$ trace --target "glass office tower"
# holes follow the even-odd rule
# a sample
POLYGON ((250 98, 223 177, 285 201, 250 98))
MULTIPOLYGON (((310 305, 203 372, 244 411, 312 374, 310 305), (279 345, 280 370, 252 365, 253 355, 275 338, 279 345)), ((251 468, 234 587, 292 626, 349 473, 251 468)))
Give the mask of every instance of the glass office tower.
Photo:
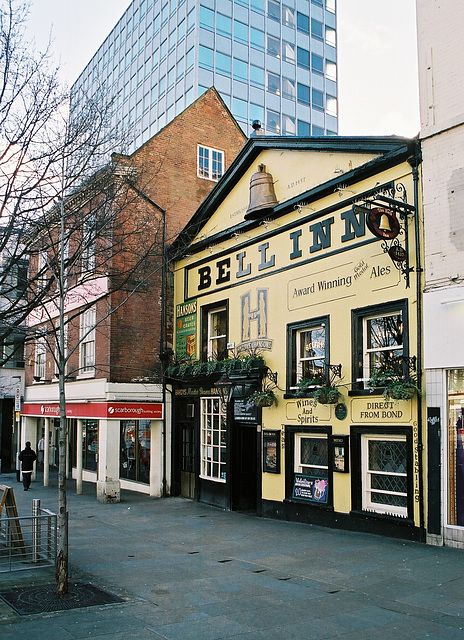
POLYGON ((334 135, 338 133, 337 98, 336 0, 134 0, 72 87, 72 100, 76 101, 81 91, 90 96, 104 85, 116 99, 115 122, 135 126, 134 150, 147 140, 211 86, 215 86, 245 133, 249 136, 251 122, 256 119, 261 121, 267 135, 334 135))

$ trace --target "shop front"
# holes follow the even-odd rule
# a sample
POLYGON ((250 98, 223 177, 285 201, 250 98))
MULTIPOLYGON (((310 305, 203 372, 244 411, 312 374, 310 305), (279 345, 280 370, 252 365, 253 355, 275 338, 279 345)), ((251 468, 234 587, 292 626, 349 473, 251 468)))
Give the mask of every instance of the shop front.
MULTIPOLYGON (((67 402, 66 409, 68 433, 67 454, 67 467, 76 481, 78 493, 83 481, 94 482, 97 487, 97 498, 103 502, 119 502, 121 489, 133 490, 156 496, 161 495, 162 444, 163 420, 163 404, 158 402, 106 402, 67 402)), ((23 439, 34 442, 44 436, 44 481, 48 479, 49 467, 57 464, 57 448, 59 429, 59 403, 43 402, 39 403, 25 403, 21 411, 23 439)))
POLYGON ((197 383, 193 377, 188 385, 179 378, 169 378, 174 388, 173 406, 175 471, 173 482, 177 494, 226 509, 256 511, 258 502, 258 488, 260 449, 259 408, 247 403, 247 396, 258 383, 257 376, 245 377, 239 381, 230 379, 225 387, 221 386, 221 374, 217 373, 209 379, 209 386, 197 383))

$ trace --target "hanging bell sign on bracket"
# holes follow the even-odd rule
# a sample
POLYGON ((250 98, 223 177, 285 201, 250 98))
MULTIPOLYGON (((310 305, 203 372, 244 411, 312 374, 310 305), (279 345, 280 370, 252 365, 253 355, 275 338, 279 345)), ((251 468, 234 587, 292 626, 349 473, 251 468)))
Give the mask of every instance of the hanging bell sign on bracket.
POLYGON ((272 174, 266 172, 266 165, 260 164, 258 168, 258 172, 252 175, 250 181, 250 196, 249 205, 245 215, 245 220, 258 220, 269 214, 278 202, 275 193, 272 174))
POLYGON ((382 239, 393 239, 397 237, 400 231, 400 224, 394 212, 390 209, 382 207, 376 207, 369 210, 366 216, 366 224, 373 235, 382 239))

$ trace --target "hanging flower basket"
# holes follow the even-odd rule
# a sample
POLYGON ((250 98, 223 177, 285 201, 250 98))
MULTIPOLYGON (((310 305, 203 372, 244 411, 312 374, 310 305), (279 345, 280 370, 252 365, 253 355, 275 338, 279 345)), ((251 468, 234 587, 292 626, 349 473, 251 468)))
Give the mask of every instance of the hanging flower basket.
POLYGON ((278 402, 277 397, 271 389, 267 391, 255 391, 250 397, 250 401, 256 405, 254 406, 261 407, 270 407, 273 405, 277 405, 278 402))
POLYGON ((405 400, 411 399, 420 393, 419 389, 412 380, 408 380, 404 381, 400 381, 392 382, 388 385, 386 387, 383 394, 386 399, 405 400))
POLYGON ((315 400, 320 404, 337 404, 341 398, 341 394, 336 388, 332 387, 321 387, 315 391, 314 396, 315 400))

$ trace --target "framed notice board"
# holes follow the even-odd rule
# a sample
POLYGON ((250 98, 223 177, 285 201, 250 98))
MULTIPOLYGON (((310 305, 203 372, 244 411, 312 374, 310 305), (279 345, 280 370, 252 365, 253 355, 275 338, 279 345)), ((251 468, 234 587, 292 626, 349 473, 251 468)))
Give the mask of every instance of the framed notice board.
POLYGON ((273 431, 263 431, 263 472, 279 474, 280 472, 280 431, 275 430, 273 431))
POLYGON ((349 472, 349 435, 330 435, 330 441, 332 464, 332 469, 334 472, 345 473, 349 472))

